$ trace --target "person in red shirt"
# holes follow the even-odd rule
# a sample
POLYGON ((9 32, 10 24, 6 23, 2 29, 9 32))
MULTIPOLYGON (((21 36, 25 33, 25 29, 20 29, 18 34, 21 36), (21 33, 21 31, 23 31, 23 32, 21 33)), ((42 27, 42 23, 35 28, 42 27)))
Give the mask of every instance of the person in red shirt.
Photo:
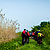
POLYGON ((25 43, 25 39, 26 35, 25 36, 26 30, 25 28, 22 33, 22 45, 26 44, 25 43))
POLYGON ((33 32, 32 35, 33 37, 35 34, 35 32, 33 32))
POLYGON ((28 29, 26 33, 26 38, 25 39, 27 43, 29 43, 29 39, 30 33, 29 35, 28 29))
POLYGON ((32 32, 32 38, 35 39, 35 32, 32 32))

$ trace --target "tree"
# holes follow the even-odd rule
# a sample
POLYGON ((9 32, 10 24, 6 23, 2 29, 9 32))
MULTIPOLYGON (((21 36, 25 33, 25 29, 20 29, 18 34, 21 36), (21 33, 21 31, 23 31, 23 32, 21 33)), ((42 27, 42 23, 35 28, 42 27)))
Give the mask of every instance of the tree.
POLYGON ((40 30, 40 26, 38 25, 39 26, 30 27, 32 28, 32 32, 34 32, 38 30, 40 30))

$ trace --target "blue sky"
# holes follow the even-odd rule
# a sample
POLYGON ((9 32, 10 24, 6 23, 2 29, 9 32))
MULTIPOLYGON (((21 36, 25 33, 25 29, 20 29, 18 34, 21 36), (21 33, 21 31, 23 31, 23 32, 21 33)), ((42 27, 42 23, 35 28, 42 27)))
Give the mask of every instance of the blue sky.
POLYGON ((7 14, 5 16, 5 18, 14 19, 12 20, 17 20, 18 18, 18 22, 20 23, 20 30, 23 30, 25 28, 29 30, 31 30, 31 27, 34 25, 39 25, 41 21, 50 21, 50 0, 0 0, 0 9, 3 9, 3 13, 7 14))

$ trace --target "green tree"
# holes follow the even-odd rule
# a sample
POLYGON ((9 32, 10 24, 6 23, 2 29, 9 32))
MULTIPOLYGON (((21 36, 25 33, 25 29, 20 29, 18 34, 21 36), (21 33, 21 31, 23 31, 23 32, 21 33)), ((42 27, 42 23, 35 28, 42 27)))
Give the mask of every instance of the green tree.
POLYGON ((40 30, 40 26, 39 25, 37 26, 31 27, 33 32, 38 31, 36 30, 40 30))

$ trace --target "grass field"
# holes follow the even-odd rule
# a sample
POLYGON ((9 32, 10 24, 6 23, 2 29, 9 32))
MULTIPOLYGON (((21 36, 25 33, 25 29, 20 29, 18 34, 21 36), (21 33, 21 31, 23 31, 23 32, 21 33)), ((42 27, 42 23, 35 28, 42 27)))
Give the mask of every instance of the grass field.
POLYGON ((50 50, 50 45, 46 43, 45 38, 43 40, 43 44, 40 45, 40 47, 34 39, 29 39, 29 44, 25 44, 23 47, 22 42, 22 37, 20 36, 18 37, 17 38, 5 43, 0 43, 0 50, 50 50))

